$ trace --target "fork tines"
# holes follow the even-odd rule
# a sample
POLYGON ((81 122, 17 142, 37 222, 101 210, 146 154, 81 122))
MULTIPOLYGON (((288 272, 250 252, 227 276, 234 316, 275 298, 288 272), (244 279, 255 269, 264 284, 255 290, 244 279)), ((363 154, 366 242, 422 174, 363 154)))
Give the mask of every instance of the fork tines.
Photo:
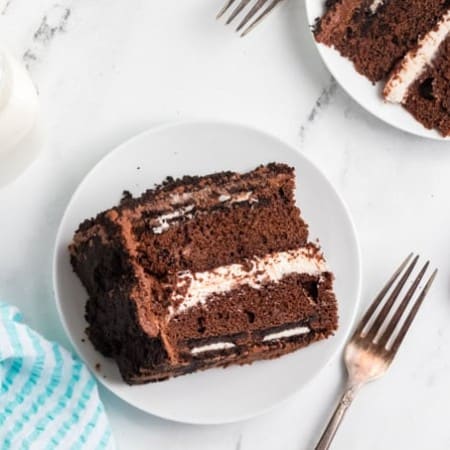
MULTIPOLYGON (((245 27, 246 27, 241 34, 241 37, 246 35, 272 11, 282 0, 271 0, 269 4, 269 0, 255 0, 256 2, 237 26, 236 31, 240 31, 245 27), (249 23, 254 17, 254 19, 249 25, 249 23), (260 11, 262 12, 258 15, 257 15, 260 11)), ((226 21, 227 26, 229 24, 250 4, 251 0, 240 0, 236 7, 235 7, 226 21)), ((221 18, 237 0, 226 0, 225 4, 218 14, 217 19, 221 18)))
POLYGON ((383 288, 365 314, 356 330, 354 334, 354 338, 373 343, 386 349, 393 359, 430 288, 437 274, 437 268, 433 272, 423 288, 422 288, 409 312, 403 322, 395 337, 394 332, 400 326, 401 320, 416 293, 419 289, 419 286, 429 266, 429 261, 425 263, 404 295, 401 301, 397 301, 399 298, 418 261, 419 256, 414 257, 411 253, 401 265, 383 288), (389 320, 387 319, 395 304, 399 304, 389 320), (377 315, 375 315, 377 309, 380 309, 377 315), (395 282, 400 277, 399 282, 395 282))

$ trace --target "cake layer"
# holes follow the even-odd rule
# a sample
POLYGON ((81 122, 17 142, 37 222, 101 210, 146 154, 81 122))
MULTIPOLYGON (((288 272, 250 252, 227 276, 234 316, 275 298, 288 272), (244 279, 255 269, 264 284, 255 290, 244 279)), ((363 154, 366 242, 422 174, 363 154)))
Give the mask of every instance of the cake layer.
POLYGON ((300 272, 294 272, 272 281, 266 280, 262 285, 251 285, 244 283, 237 285, 228 291, 208 295, 205 302, 179 309, 167 318, 167 322, 161 331, 170 357, 174 363, 189 361, 191 349, 212 343, 223 342, 224 335, 230 337, 226 342, 235 344, 236 348, 252 344, 267 337, 271 329, 284 330, 287 324, 300 323, 313 331, 328 330, 329 334, 337 329, 337 309, 332 287, 332 275, 324 268, 321 272, 313 275, 300 272))
POLYGON ((428 68, 416 82, 411 87, 408 95, 403 105, 415 118, 427 128, 432 129, 437 129, 443 137, 450 137, 450 82, 448 74, 450 73, 449 55, 450 49, 450 40, 445 41, 446 55, 439 56, 436 60, 437 65, 428 68))
POLYGON ((305 244, 307 240, 307 228, 303 221, 299 220, 299 211, 294 205, 285 203, 276 189, 271 198, 251 204, 236 204, 231 207, 220 207, 195 215, 189 220, 174 225, 163 234, 155 234, 150 231, 136 232, 138 244, 136 248, 140 262, 148 274, 163 277, 170 272, 191 269, 197 271, 210 270, 219 264, 228 264, 255 255, 262 256, 277 249, 287 250, 305 244))
POLYGON ((417 44, 418 39, 434 28, 438 21, 449 9, 448 0, 332 0, 327 2, 327 10, 323 17, 318 21, 315 31, 315 36, 317 41, 336 48, 341 54, 352 61, 357 71, 364 75, 373 82, 386 78, 398 61, 417 44))
POLYGON ((289 324, 290 328, 282 332, 283 336, 268 340, 257 340, 251 345, 239 346, 225 342, 215 344, 203 345, 205 351, 195 352, 192 358, 187 363, 180 365, 167 365, 156 370, 147 366, 137 368, 128 366, 130 359, 118 361, 123 378, 130 384, 139 384, 151 381, 161 381, 169 378, 215 367, 226 367, 232 364, 249 364, 257 360, 272 359, 292 352, 330 336, 330 332, 311 331, 301 325, 289 324))

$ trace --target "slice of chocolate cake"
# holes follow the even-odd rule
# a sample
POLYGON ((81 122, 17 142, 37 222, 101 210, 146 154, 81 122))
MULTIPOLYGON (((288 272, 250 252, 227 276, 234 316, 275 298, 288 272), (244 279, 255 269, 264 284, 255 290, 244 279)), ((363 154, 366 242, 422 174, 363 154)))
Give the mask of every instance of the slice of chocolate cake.
POLYGON ((450 136, 450 9, 441 19, 435 27, 421 38, 417 46, 406 54, 389 77, 383 92, 385 99, 390 102, 402 104, 416 119, 429 129, 435 128, 444 136, 450 136))
POLYGON ((448 0, 327 0, 325 14, 317 23, 314 33, 317 41, 335 48, 344 56, 352 61, 357 71, 373 82, 384 79, 404 55, 416 45, 418 40, 436 25, 439 20, 448 10, 450 5, 448 0))
POLYGON ((337 306, 332 284, 333 279, 317 246, 308 242, 308 227, 302 219, 294 200, 295 177, 294 170, 286 165, 273 163, 244 174, 224 172, 202 177, 186 177, 176 180, 170 179, 136 199, 126 198, 119 205, 81 224, 70 247, 72 265, 89 294, 86 310, 88 336, 99 351, 116 359, 124 380, 131 384, 159 380, 212 367, 249 363, 259 359, 274 358, 332 335, 337 328, 337 306))

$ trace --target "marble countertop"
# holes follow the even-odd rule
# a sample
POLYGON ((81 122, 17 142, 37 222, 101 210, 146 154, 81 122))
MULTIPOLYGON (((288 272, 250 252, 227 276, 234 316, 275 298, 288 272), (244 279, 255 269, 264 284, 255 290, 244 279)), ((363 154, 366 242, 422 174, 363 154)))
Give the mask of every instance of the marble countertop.
MULTIPOLYGON (((426 449, 449 449, 450 385, 450 143, 426 140, 397 131, 365 112, 336 85, 320 59, 308 31, 303 0, 289 0, 244 40, 213 19, 223 0, 158 1, 56 0, 0 0, 0 35, 9 42, 28 67, 39 94, 48 138, 42 155, 22 177, 0 191, 0 298, 20 306, 30 324, 42 333, 69 346, 56 313, 51 278, 51 260, 56 231, 69 197, 88 170, 113 147, 140 131, 160 123, 181 119, 212 118, 249 124, 281 137, 320 166, 347 202, 356 224, 362 249, 363 267, 362 307, 367 305, 394 266, 413 249, 428 258, 441 270, 435 286, 388 375, 362 391, 338 435, 333 448, 347 450, 426 449)), ((101 393, 120 449, 215 449, 220 450, 311 449, 344 381, 342 364, 338 357, 306 388, 281 407, 264 416, 241 423, 208 427, 190 426, 164 421, 135 410, 102 388, 101 393)))

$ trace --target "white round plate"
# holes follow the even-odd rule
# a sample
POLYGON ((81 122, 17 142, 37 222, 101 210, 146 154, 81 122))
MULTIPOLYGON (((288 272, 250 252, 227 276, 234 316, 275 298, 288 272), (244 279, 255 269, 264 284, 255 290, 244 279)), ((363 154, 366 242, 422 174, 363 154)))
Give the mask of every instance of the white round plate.
POLYGON ((341 199, 322 173, 310 162, 294 149, 275 138, 258 131, 238 125, 200 122, 164 126, 143 133, 124 143, 98 163, 84 179, 70 201, 59 228, 54 255, 54 286, 60 317, 71 340, 78 353, 105 386, 125 401, 149 413, 176 421, 199 424, 213 424, 231 422, 249 418, 268 410, 307 384, 343 345, 353 321, 358 302, 360 286, 360 264, 359 249, 352 221, 341 199), (260 362, 248 366, 214 369, 157 383, 130 387, 122 381, 115 363, 99 354, 85 337, 84 308, 87 294, 71 269, 67 247, 80 222, 118 203, 125 189, 136 195, 164 180, 166 176, 198 175, 227 170, 248 171, 261 164, 274 161, 287 163, 297 168, 297 199, 304 217, 310 225, 311 239, 319 237, 329 264, 336 277, 336 293, 339 300, 340 328, 334 337, 276 360, 260 362), (98 363, 101 367, 100 372, 94 369, 98 363))
MULTIPOLYGON (((317 43, 313 36, 313 39, 324 62, 335 79, 348 94, 358 103, 368 111, 383 121, 399 129, 421 137, 442 140, 447 140, 435 130, 428 130, 416 120, 402 106, 395 104, 391 104, 384 102, 381 94, 383 87, 383 83, 378 83, 374 85, 367 79, 356 71, 352 63, 347 59, 341 56, 337 51, 322 44, 317 43)), ((306 0, 306 5, 308 21, 311 29, 313 29, 317 18, 321 17, 325 11, 325 0, 306 0)))

